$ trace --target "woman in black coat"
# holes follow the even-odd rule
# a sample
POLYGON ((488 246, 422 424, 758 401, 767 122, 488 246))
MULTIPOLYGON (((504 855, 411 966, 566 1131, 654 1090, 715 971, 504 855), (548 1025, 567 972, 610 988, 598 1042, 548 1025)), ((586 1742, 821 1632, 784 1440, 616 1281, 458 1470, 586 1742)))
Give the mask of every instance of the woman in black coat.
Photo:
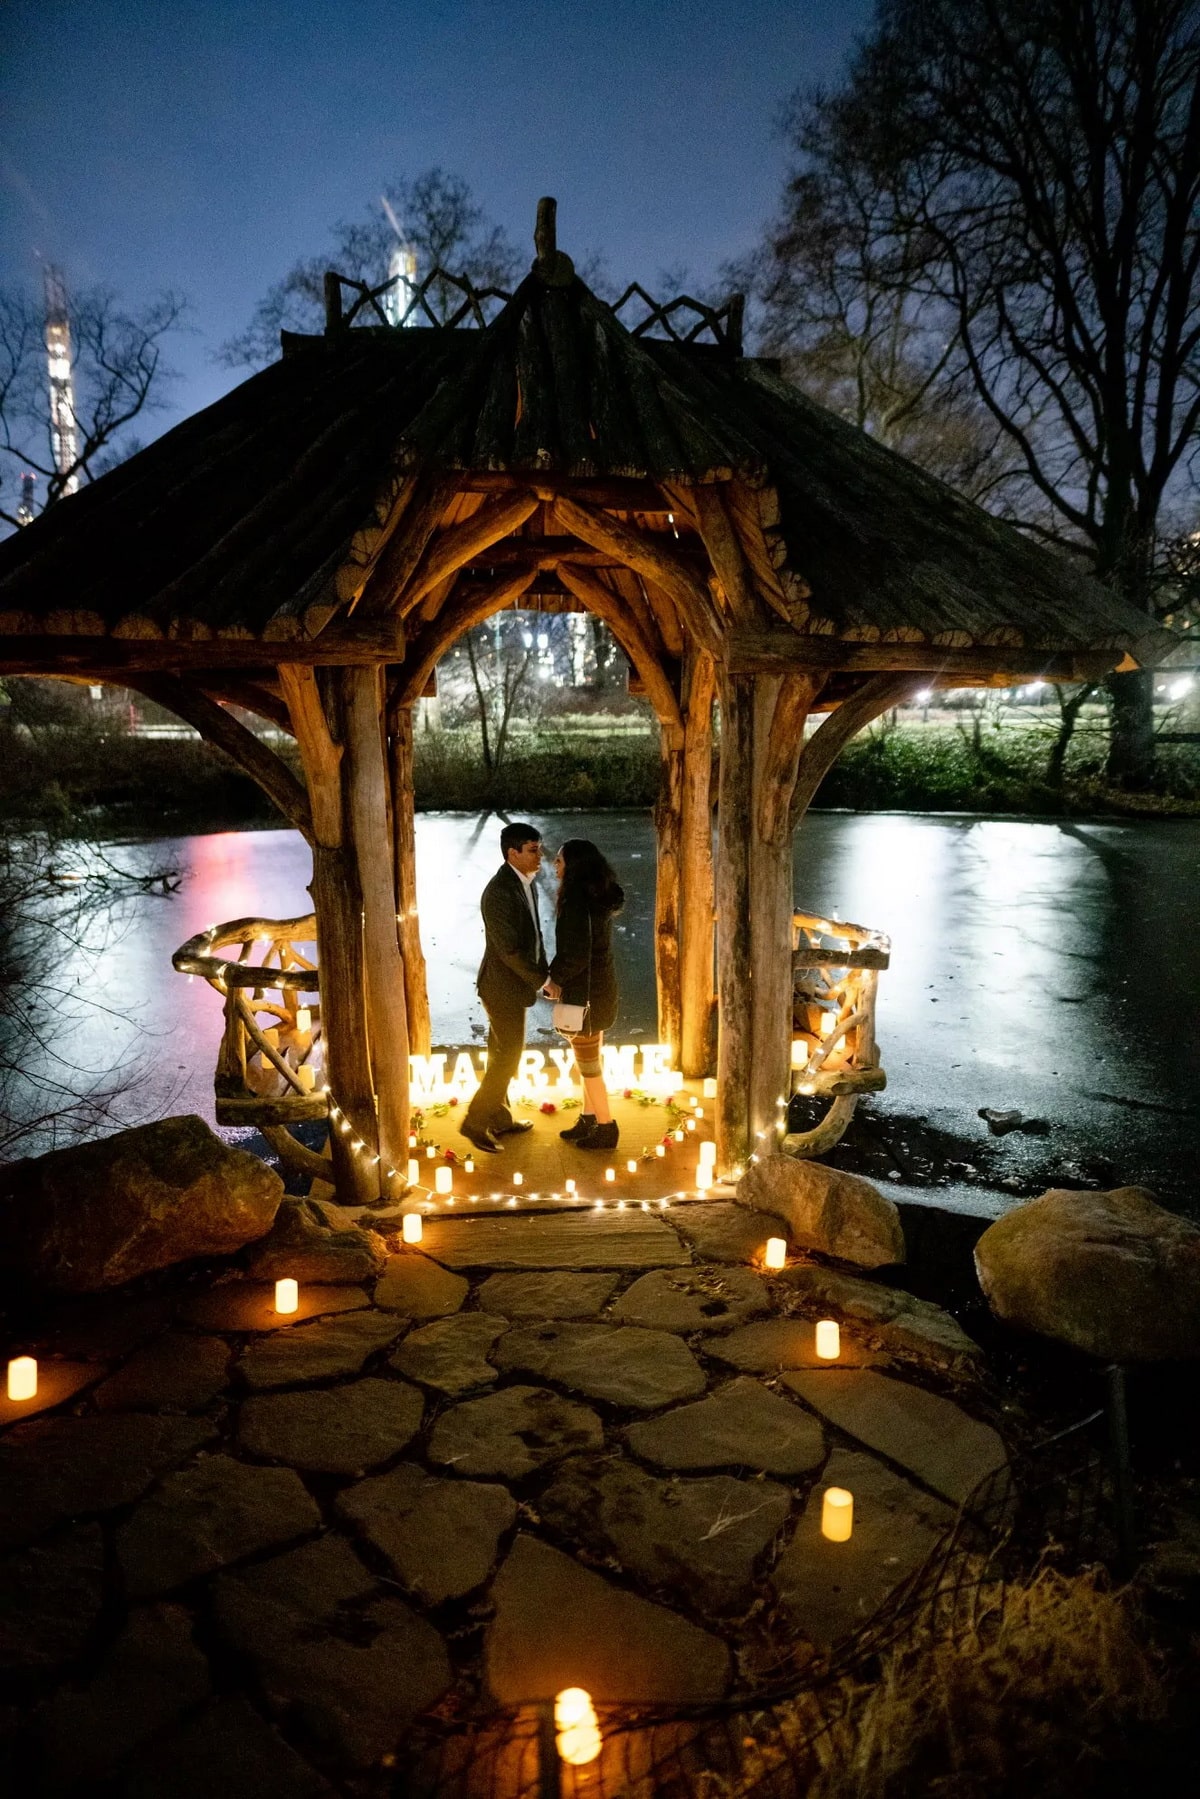
POLYGON ((575 1126, 559 1134, 581 1148, 611 1150, 617 1146, 620 1132, 612 1114, 602 1072, 601 1051, 604 1031, 611 1028, 617 1013, 618 994, 611 949, 611 920, 622 907, 625 896, 611 868, 595 844, 587 840, 567 840, 558 853, 554 865, 559 880, 556 949, 545 990, 550 998, 586 1008, 582 1031, 570 1036, 584 1095, 584 1110, 575 1126))

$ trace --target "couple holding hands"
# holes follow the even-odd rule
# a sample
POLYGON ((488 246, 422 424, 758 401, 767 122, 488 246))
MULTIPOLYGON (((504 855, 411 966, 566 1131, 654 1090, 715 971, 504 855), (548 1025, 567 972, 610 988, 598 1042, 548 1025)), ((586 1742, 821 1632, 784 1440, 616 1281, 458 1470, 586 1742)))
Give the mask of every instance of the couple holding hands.
POLYGON ((543 943, 536 882, 544 850, 539 832, 528 823, 509 823, 499 834, 503 863, 481 896, 486 945, 476 984, 489 1020, 486 1071, 459 1128, 476 1150, 497 1152, 501 1136, 530 1129, 531 1122, 514 1120, 507 1102, 508 1084, 517 1071, 525 1045, 526 1013, 540 993, 555 1002, 554 1025, 571 1043, 583 1092, 583 1110, 575 1126, 559 1134, 578 1148, 612 1150, 620 1135, 610 1109, 601 1063, 602 1034, 614 1023, 618 996, 611 951, 611 920, 623 905, 624 893, 596 844, 579 838, 565 841, 553 860, 558 886, 555 957, 548 964, 543 943))

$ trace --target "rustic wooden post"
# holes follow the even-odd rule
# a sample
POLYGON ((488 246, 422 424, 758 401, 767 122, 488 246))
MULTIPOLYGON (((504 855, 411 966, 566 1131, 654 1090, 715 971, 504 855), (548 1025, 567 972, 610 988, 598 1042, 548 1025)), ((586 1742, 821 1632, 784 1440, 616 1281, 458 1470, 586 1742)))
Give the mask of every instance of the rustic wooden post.
POLYGON ((432 1045, 426 963, 421 942, 417 901, 413 780, 413 707, 403 704, 392 709, 390 729, 392 814, 399 937, 403 961, 410 1050, 413 1054, 429 1055, 432 1045))
POLYGON ((369 1059, 375 1098, 380 1191, 385 1194, 403 1189, 408 1150, 409 1108, 409 1048, 403 964, 399 945, 392 834, 389 828, 389 785, 384 740, 383 668, 376 664, 335 669, 332 678, 338 692, 344 724, 343 796, 362 905, 362 935, 364 958, 364 1010, 369 1059))
POLYGON ((680 906, 681 1072, 693 1079, 711 1072, 713 1033, 714 903, 712 833, 712 767, 715 666, 709 653, 699 649, 690 655, 686 671, 686 703, 680 838, 681 902, 680 906))
POLYGON ((673 1066, 681 1048, 681 807, 684 754, 682 735, 677 726, 661 726, 660 788, 654 811, 656 838, 655 954, 659 1041, 671 1045, 673 1066))
POLYGON ((721 689, 721 728, 716 885, 719 1022, 718 1045, 717 1161, 724 1174, 744 1166, 750 1152, 749 1082, 753 1026, 753 1004, 749 951, 750 888, 753 803, 754 677, 724 674, 721 689))

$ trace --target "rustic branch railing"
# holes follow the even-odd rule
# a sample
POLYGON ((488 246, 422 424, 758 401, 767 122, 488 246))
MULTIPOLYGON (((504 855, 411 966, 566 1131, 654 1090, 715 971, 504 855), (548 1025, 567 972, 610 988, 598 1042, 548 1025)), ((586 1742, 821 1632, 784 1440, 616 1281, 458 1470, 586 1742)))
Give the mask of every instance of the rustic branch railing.
POLYGON ((618 319, 630 300, 639 299, 647 309, 645 316, 632 323, 622 320, 633 337, 650 336, 657 326, 665 338, 680 344, 697 343, 707 331, 715 344, 738 355, 742 354, 745 295, 735 293, 720 306, 712 306, 687 295, 681 295, 668 302, 658 303, 638 282, 633 282, 610 308, 618 319), (677 328, 674 316, 681 314, 693 321, 688 328, 677 328))
POLYGON ((351 328, 364 309, 373 312, 379 324, 389 329, 408 327, 415 314, 439 329, 454 329, 467 320, 480 330, 489 324, 488 301, 506 303, 513 297, 508 291, 497 287, 477 288, 467 277, 454 274, 439 267, 430 271, 413 289, 408 305, 396 320, 391 319, 380 303, 382 297, 407 278, 398 274, 375 286, 330 270, 325 275, 326 332, 332 333, 351 328), (463 296, 460 304, 446 315, 440 314, 429 301, 430 291, 450 288, 463 296), (343 289, 357 296, 348 310, 344 310, 343 289))
POLYGON ((861 926, 798 912, 793 914, 793 1082, 795 1093, 831 1100, 828 1112, 811 1130, 790 1133, 783 1142, 786 1152, 804 1157, 822 1154, 842 1139, 862 1093, 882 1090, 886 1085, 875 1035, 875 1010, 879 973, 890 965, 890 939, 861 926))
POLYGON ((324 1080, 314 914, 283 920, 249 917, 216 926, 189 939, 171 958, 177 972, 206 980, 223 998, 225 1020, 215 1079, 217 1122, 280 1127, 329 1115, 324 1080), (266 944, 259 960, 251 960, 257 947, 266 944), (313 949, 307 956, 297 945, 313 949))

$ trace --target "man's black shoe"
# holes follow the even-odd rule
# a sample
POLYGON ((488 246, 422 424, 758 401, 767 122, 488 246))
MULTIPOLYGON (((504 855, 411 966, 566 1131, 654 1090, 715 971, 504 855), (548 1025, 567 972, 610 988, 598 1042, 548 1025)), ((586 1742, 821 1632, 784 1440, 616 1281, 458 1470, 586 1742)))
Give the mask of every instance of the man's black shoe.
POLYGON ((473 1145, 480 1150, 487 1153, 498 1153, 500 1148, 491 1132, 485 1128, 477 1130, 465 1123, 460 1126, 460 1133, 473 1145))
POLYGON ((512 1120, 507 1125, 493 1126, 490 1131, 493 1136, 501 1136, 526 1132, 532 1129, 532 1120, 512 1120))

